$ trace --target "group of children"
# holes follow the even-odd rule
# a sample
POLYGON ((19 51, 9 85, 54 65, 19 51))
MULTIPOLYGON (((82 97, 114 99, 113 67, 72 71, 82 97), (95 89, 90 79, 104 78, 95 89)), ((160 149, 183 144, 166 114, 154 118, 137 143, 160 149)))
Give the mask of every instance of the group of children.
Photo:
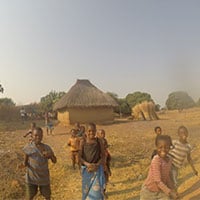
MULTIPOLYGON (((85 131, 85 127, 80 125, 79 123, 76 123, 74 128, 70 130, 71 136, 68 141, 70 148, 73 169, 75 169, 76 163, 81 170, 82 178, 82 199, 84 200, 92 194, 93 198, 90 199, 104 199, 106 185, 111 175, 110 164, 111 158, 110 154, 108 150, 108 143, 105 137, 105 131, 102 129, 98 131, 96 129, 96 125, 92 123, 88 125, 86 133, 85 131), (101 185, 97 193, 97 189, 93 190, 93 186, 97 183, 101 185)), ((29 142, 23 149, 25 156, 24 162, 21 167, 26 167, 26 176, 25 183, 26 181, 27 200, 33 200, 39 188, 41 194, 46 200, 50 200, 51 196, 50 181, 48 163, 49 158, 55 164, 57 160, 51 147, 43 143, 42 142, 43 134, 43 130, 39 127, 36 126, 36 123, 31 123, 30 130, 24 135, 25 139, 29 135, 29 142)))
MULTIPOLYGON (((80 123, 75 123, 75 127, 70 131, 71 135, 71 136, 68 141, 68 146, 70 146, 70 148, 72 164, 73 169, 75 169, 75 165, 77 164, 80 170, 81 167, 80 154, 81 143, 85 142, 87 137, 87 133, 85 131, 85 126, 81 126, 80 123)), ((110 166, 111 156, 108 150, 109 145, 105 137, 105 130, 101 129, 95 133, 95 138, 96 138, 100 139, 103 145, 105 161, 104 164, 104 171, 106 182, 108 182, 109 178, 110 175, 111 177, 111 171, 110 166)))
POLYGON ((178 129, 178 140, 171 140, 171 137, 167 135, 162 135, 162 129, 159 127, 155 127, 156 138, 155 140, 156 150, 153 151, 151 158, 152 159, 149 170, 148 175, 142 187, 140 194, 140 200, 156 200, 163 199, 161 200, 179 199, 179 194, 177 193, 178 181, 177 182, 179 168, 180 169, 183 165, 186 158, 191 167, 195 175, 199 175, 193 164, 190 153, 191 153, 191 147, 187 140, 188 134, 188 129, 184 126, 180 126, 178 129))
MULTIPOLYGON (((190 155, 192 149, 187 140, 188 136, 188 129, 184 126, 180 126, 178 129, 178 140, 171 140, 170 136, 162 134, 162 129, 159 127, 155 127, 156 138, 155 141, 156 148, 151 157, 151 162, 147 178, 144 182, 140 194, 140 200, 156 200, 160 199, 164 200, 179 199, 179 195, 177 191, 178 184, 177 179, 179 170, 183 165, 186 159, 190 165, 195 175, 199 175, 194 166, 190 155)), ((108 183, 109 177, 111 174, 110 165, 111 157, 108 148, 108 143, 105 137, 105 131, 102 129, 97 131, 95 123, 91 123, 87 125, 87 129, 85 132, 85 127, 81 125, 77 122, 71 132, 71 136, 68 142, 70 149, 73 169, 75 169, 76 163, 81 170, 82 180, 82 200, 89 199, 95 200, 98 199, 105 200, 105 195, 106 183, 108 183)), ((55 164, 57 160, 51 147, 43 143, 42 144, 43 130, 34 123, 31 123, 31 129, 23 136, 25 137, 30 136, 29 142, 23 149, 25 156, 23 166, 27 168, 26 173, 26 180, 27 196, 29 200, 32 200, 37 193, 39 187, 40 192, 45 198, 46 200, 50 200, 51 196, 48 162, 49 158, 55 164)))

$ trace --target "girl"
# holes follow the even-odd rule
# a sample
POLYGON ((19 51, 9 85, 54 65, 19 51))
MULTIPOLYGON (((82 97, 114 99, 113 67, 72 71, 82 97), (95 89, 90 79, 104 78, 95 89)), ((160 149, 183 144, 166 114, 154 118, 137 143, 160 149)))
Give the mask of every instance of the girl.
POLYGON ((140 194, 140 200, 148 200, 152 199, 153 200, 157 200, 161 199, 163 200, 178 199, 178 195, 175 191, 175 188, 172 180, 171 179, 170 174, 172 163, 171 159, 168 157, 168 153, 170 149, 171 141, 171 140, 170 136, 166 135, 160 135, 156 137, 156 141, 155 142, 157 150, 157 155, 154 156, 152 161, 150 167, 147 178, 144 183, 140 194))
POLYGON ((87 128, 86 137, 86 139, 81 141, 80 148, 80 159, 82 166, 82 200, 96 200, 96 199, 100 200, 104 200, 105 180, 103 168, 104 158, 104 148, 102 143, 101 140, 95 137, 96 133, 96 126, 94 123, 90 123, 87 128))

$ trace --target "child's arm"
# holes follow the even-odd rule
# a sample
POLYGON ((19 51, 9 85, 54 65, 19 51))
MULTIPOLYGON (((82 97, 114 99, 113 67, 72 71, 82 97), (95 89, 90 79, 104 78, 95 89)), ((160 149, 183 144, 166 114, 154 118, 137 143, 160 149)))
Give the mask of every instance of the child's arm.
POLYGON ((57 162, 57 159, 55 155, 54 154, 53 149, 52 151, 51 147, 47 146, 43 151, 43 156, 47 158, 47 159, 51 159, 52 162, 55 163, 57 162))
POLYGON ((102 140, 99 140, 101 150, 100 148, 101 156, 101 158, 100 159, 96 165, 98 165, 106 163, 106 162, 105 158, 106 160, 105 155, 105 151, 104 146, 102 140))
POLYGON ((53 163, 56 163, 57 161, 57 159, 55 155, 53 153, 52 156, 50 158, 53 163))
POLYGON ((193 171, 196 176, 198 175, 198 171, 195 169, 192 158, 191 159, 191 155, 192 154, 188 153, 187 158, 188 162, 190 165, 193 171))
POLYGON ((67 144, 69 145, 67 146, 71 146, 71 138, 69 139, 67 144))
POLYGON ((30 133, 31 135, 31 131, 27 132, 26 135, 25 133, 23 137, 27 137, 30 133))
POLYGON ((27 154, 25 154, 24 161, 24 163, 23 163, 26 168, 28 165, 28 160, 29 158, 27 154))

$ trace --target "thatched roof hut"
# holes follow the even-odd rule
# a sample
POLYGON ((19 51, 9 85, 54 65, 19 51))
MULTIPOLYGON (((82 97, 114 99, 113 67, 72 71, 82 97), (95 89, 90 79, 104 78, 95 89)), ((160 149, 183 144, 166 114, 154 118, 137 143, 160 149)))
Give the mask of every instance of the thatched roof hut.
POLYGON ((58 110, 58 119, 61 123, 68 124, 74 123, 77 122, 85 123, 90 122, 102 122, 111 121, 114 119, 113 110, 114 107, 118 106, 117 102, 109 95, 105 93, 104 93, 96 87, 88 80, 77 80, 76 84, 72 86, 70 90, 54 105, 54 110, 58 110))

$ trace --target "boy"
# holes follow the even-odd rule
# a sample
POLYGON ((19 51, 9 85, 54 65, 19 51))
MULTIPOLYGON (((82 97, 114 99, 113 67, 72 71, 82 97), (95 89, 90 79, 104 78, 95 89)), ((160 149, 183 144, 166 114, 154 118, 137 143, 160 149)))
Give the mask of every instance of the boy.
MULTIPOLYGON (((154 128, 154 131, 156 135, 156 139, 159 135, 162 135, 162 130, 160 126, 158 126, 154 128)), ((155 148, 151 156, 151 159, 153 159, 153 157, 157 154, 157 150, 155 148)))
POLYGON ((157 136, 162 134, 162 130, 160 126, 158 126, 154 128, 154 131, 156 135, 157 136))
POLYGON ((148 175, 142 187, 140 195, 140 200, 165 200, 178 199, 178 194, 175 190, 173 182, 170 176, 171 167, 172 165, 172 161, 168 154, 171 144, 171 140, 170 136, 166 135, 159 135, 156 139, 155 143, 156 145, 157 151, 157 155, 154 156, 151 162, 151 164, 149 170, 148 175))
POLYGON ((72 166, 75 171, 75 164, 79 164, 78 165, 80 169, 79 155, 79 151, 80 141, 78 137, 77 136, 77 131, 74 129, 72 129, 71 132, 71 137, 70 137, 68 142, 68 146, 70 146, 71 157, 72 161, 72 166))
POLYGON ((187 158, 187 160, 191 167, 195 175, 198 175, 198 173, 193 164, 190 153, 191 153, 191 147, 189 143, 187 142, 188 132, 187 128, 184 126, 180 126, 178 129, 178 134, 179 140, 174 140, 172 141, 173 145, 174 148, 170 150, 169 154, 172 158, 172 177, 176 187, 177 187, 178 170, 181 168, 184 162, 185 158, 187 158))
POLYGON ((45 123, 47 135, 50 135, 48 134, 52 135, 53 128, 53 124, 51 120, 48 112, 46 112, 45 115, 45 123))
POLYGON ((54 163, 58 162, 50 146, 47 145, 41 142, 43 137, 43 131, 40 127, 36 127, 33 131, 32 136, 32 143, 27 144, 23 149, 23 150, 25 154, 24 166, 27 167, 26 178, 26 185, 28 200, 32 200, 37 193, 38 188, 39 186, 40 193, 44 196, 46 200, 50 200, 51 197, 50 180, 48 165, 48 159, 52 159, 50 160, 54 163))

